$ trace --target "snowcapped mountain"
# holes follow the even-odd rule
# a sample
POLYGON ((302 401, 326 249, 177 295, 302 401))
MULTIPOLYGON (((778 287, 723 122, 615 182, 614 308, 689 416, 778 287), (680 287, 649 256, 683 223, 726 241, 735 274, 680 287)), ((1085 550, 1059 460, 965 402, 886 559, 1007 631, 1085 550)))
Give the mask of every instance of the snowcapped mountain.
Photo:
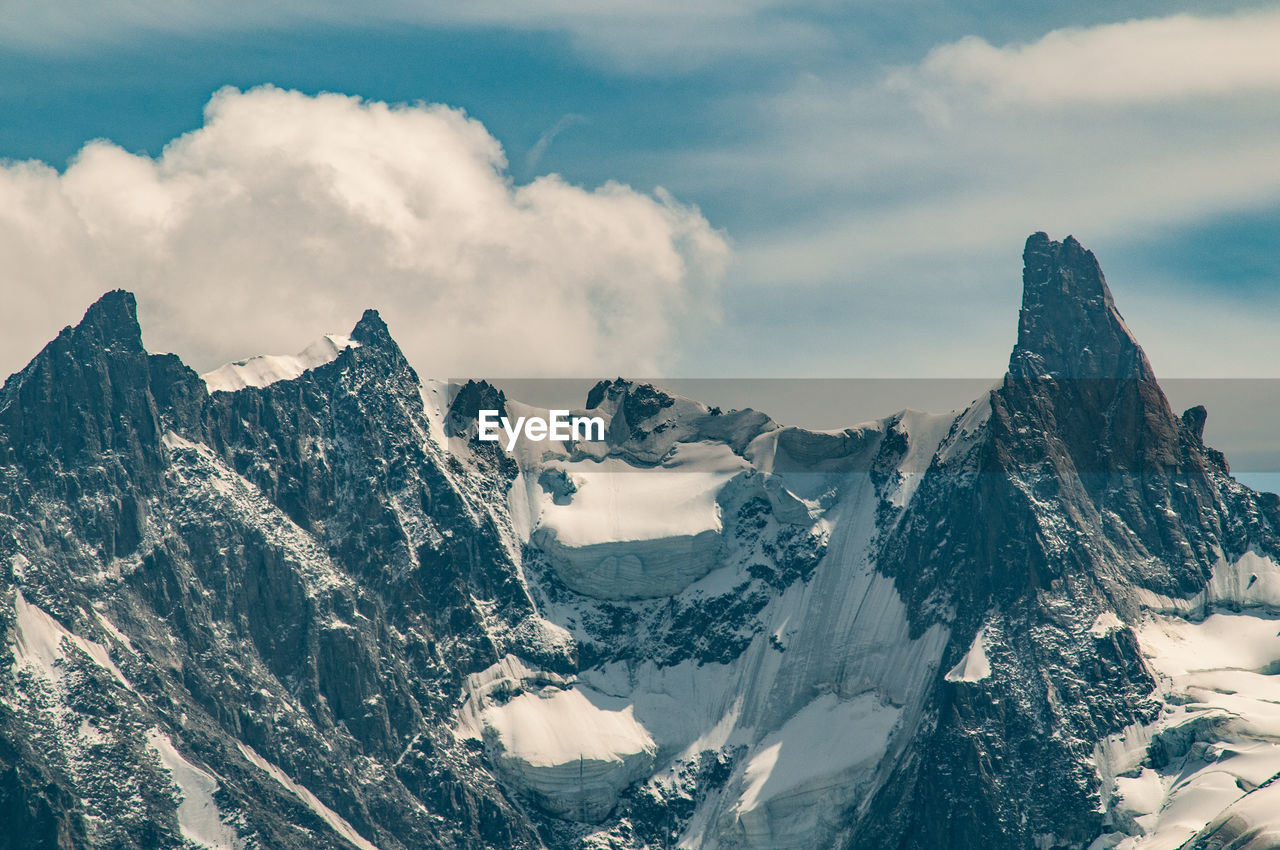
POLYGON ((1027 241, 1018 339, 1005 378, 965 410, 940 416, 908 411, 836 432, 783 427, 758 411, 725 411, 623 379, 598 383, 580 411, 605 421, 605 440, 518 441, 511 450, 477 438, 480 409, 518 417, 544 413, 480 382, 457 387, 420 381, 373 310, 346 336, 328 336, 295 357, 255 358, 200 377, 174 356, 146 353, 129 293, 108 293, 0 389, 0 633, 8 652, 0 694, 0 847, 412 848, 935 848, 1280 847, 1280 689, 1280 499, 1242 487, 1203 439, 1204 409, 1174 415, 1088 251, 1037 233, 1027 241))

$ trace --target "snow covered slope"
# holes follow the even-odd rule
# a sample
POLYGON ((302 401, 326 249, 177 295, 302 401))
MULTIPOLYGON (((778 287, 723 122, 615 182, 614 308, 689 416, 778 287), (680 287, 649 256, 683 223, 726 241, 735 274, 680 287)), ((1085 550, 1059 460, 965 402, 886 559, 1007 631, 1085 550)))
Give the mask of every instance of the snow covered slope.
MULTIPOLYGON (((517 453, 511 505, 525 533, 524 572, 541 615, 564 628, 589 658, 572 682, 503 664, 471 681, 459 724, 482 742, 506 779, 549 813, 601 827, 585 831, 584 841, 615 841, 622 818, 635 824, 637 807, 690 808, 684 819, 671 818, 664 841, 682 840, 690 846, 816 847, 834 839, 845 813, 885 778, 881 759, 890 748, 904 749, 917 725, 949 633, 940 623, 916 637, 893 580, 877 573, 874 562, 878 513, 891 494, 905 500, 958 417, 905 414, 825 436, 781 428, 750 412, 726 415, 644 385, 609 382, 595 390, 612 422, 626 415, 626 429, 611 425, 606 445, 560 447, 548 444, 517 453), (631 735, 605 753, 595 751, 603 717, 617 717, 631 735), (726 773, 718 789, 688 788, 680 777, 714 764, 726 773), (844 746, 823 747, 815 724, 834 723, 856 738, 844 746), (709 541, 704 551, 689 551, 700 535, 709 541)), ((971 431, 983 428, 979 415, 965 418, 971 431)))
POLYGON ((722 513, 719 497, 728 481, 750 466, 721 443, 683 443, 673 447, 659 465, 639 469, 620 458, 549 462, 538 468, 536 479, 553 474, 571 482, 573 491, 558 497, 540 487, 529 513, 539 519, 532 538, 554 564, 562 581, 575 591, 600 598, 635 598, 672 596, 713 569, 721 547, 722 513))
POLYGON ((634 705, 625 705, 585 685, 556 677, 539 677, 510 655, 487 670, 470 677, 461 716, 461 733, 480 739, 495 753, 496 766, 544 807, 560 815, 586 822, 599 822, 612 811, 622 790, 650 773, 656 748, 647 730, 634 717, 634 705))
POLYGON ((1101 839, 1099 847, 1139 848, 1216 847, 1271 847, 1280 835, 1273 781, 1280 773, 1280 681, 1280 619, 1250 587, 1277 568, 1272 560, 1250 552, 1233 562, 1216 567, 1210 588, 1228 588, 1236 591, 1183 613, 1143 612, 1136 632, 1144 655, 1157 675, 1164 709, 1153 723, 1133 727, 1099 745, 1099 770, 1106 780, 1105 799, 1113 830, 1101 839), (1247 570, 1253 581, 1230 581, 1247 570))
POLYGON ((248 387, 264 387, 275 382, 294 379, 309 370, 333 361, 341 351, 360 344, 347 337, 329 334, 320 338, 296 355, 261 355, 242 361, 226 364, 201 376, 209 392, 231 392, 248 387))

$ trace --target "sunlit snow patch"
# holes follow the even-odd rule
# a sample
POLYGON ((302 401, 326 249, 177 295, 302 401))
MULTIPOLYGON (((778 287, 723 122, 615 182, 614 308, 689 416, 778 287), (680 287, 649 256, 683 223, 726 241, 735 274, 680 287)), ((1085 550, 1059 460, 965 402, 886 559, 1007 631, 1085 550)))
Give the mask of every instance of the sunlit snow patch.
POLYGON ((586 822, 600 821, 613 809, 622 790, 651 771, 657 747, 646 728, 634 718, 634 706, 606 696, 590 688, 569 682, 560 677, 527 669, 518 660, 509 657, 480 674, 473 675, 468 682, 469 699, 460 716, 463 734, 482 737, 493 759, 506 778, 554 814, 586 822))
POLYGON ((1250 551, 1231 564, 1223 561, 1215 565, 1207 592, 1210 599, 1230 600, 1244 607, 1260 607, 1280 612, 1280 567, 1269 558, 1250 551))
POLYGON ((237 743, 238 748, 244 757, 267 774, 296 797, 340 836, 361 850, 379 850, 376 846, 362 836, 343 818, 318 799, 311 791, 295 782, 277 766, 268 761, 251 748, 242 743, 237 743))
POLYGON ((570 499, 559 505, 548 493, 541 501, 541 519, 532 539, 546 552, 564 583, 580 593, 601 598, 639 598, 673 595, 712 569, 719 551, 722 526, 718 496, 725 484, 749 465, 722 443, 680 444, 662 465, 639 469, 616 457, 600 461, 556 462, 550 468, 563 471, 577 488, 570 499))
POLYGON ((264 387, 276 382, 296 378, 307 371, 333 361, 344 349, 359 347, 359 343, 340 335, 329 334, 320 338, 296 355, 261 355, 242 361, 226 364, 201 376, 210 393, 221 391, 232 392, 249 387, 264 387))
POLYGON ((212 775, 188 762, 176 749, 167 736, 154 729, 147 733, 148 744, 156 753, 164 767, 170 772, 181 793, 177 814, 180 830, 184 838, 197 846, 214 850, 236 850, 242 846, 234 830, 222 822, 221 815, 213 797, 219 785, 212 775))
MULTIPOLYGON (((1261 836, 1276 810, 1278 784, 1269 784, 1280 772, 1280 687, 1274 674, 1280 663, 1280 620, 1244 614, 1216 613, 1197 623, 1156 613, 1136 631, 1149 666, 1160 678, 1168 703, 1158 721, 1146 727, 1134 726, 1100 744, 1094 756, 1103 780, 1111 832, 1095 842, 1095 848, 1117 847, 1126 850, 1163 850, 1213 836, 1224 847, 1231 836, 1261 836)), ((1243 842, 1229 846, 1273 846, 1243 842)))
POLYGON ((1089 631, 1091 636, 1097 639, 1101 639, 1106 637, 1114 632, 1124 628, 1124 624, 1114 612, 1110 611, 1104 611, 1097 616, 1091 626, 1089 631))
POLYGON ((986 630, 984 626, 976 634, 970 648, 966 654, 945 676, 945 680, 949 682, 961 682, 972 683, 988 678, 991 674, 990 662, 986 653, 986 630))
POLYGON ((1222 603, 1234 608, 1260 608, 1272 613, 1280 613, 1280 566, 1270 558, 1251 551, 1232 562, 1221 559, 1214 565, 1210 582, 1202 591, 1191 597, 1183 599, 1164 596, 1143 588, 1133 588, 1144 607, 1158 612, 1194 616, 1205 610, 1206 606, 1222 603))
POLYGON ((732 821, 725 830, 748 846, 775 850, 809 847, 815 835, 822 835, 839 823, 843 813, 841 803, 849 798, 849 789, 867 784, 885 752, 891 733, 902 711, 881 702, 874 694, 867 693, 845 702, 833 694, 822 695, 799 711, 778 730, 761 741, 745 768, 744 790, 729 815, 732 821))
POLYGON ((25 666, 37 671, 50 681, 58 681, 62 674, 55 663, 65 655, 62 644, 64 638, 88 655, 96 665, 108 671, 124 686, 131 689, 130 683, 110 658, 105 647, 98 643, 74 635, 40 608, 29 603, 20 590, 15 592, 16 638, 14 647, 15 667, 25 666))

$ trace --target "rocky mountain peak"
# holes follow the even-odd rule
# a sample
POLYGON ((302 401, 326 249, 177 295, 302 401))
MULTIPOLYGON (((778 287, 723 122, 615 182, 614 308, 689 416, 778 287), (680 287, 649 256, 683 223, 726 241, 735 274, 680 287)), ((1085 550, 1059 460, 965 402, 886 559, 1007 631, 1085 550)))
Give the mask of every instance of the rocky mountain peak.
MULTIPOLYGON (((1039 232, 1028 239, 1024 253, 1023 296, 1018 338, 1003 385, 992 396, 991 441, 1002 476, 1042 498, 1051 496, 1062 515, 1070 517, 1079 551, 1087 551, 1086 542, 1110 535, 1118 548, 1130 550, 1118 586, 1100 559, 1086 558, 1089 581, 1101 581, 1115 599, 1126 595, 1122 587, 1134 584, 1182 598, 1201 591, 1220 544, 1218 523, 1207 506, 1214 504, 1212 474, 1225 468, 1218 455, 1202 445, 1205 410, 1193 409, 1179 419, 1172 411, 1148 361, 1118 311, 1096 258, 1073 238, 1058 242, 1039 232), (1172 503, 1176 520, 1165 514, 1172 503)), ((1046 575, 1057 575, 1064 566, 1046 560, 1046 575)))
POLYGON ((1196 442, 1202 442, 1208 414, 1206 408, 1200 404, 1187 410, 1183 413, 1181 418, 1189 433, 1194 436, 1196 442))
POLYGON ((361 318, 351 332, 351 339, 363 345, 371 345, 375 346, 389 344, 394 345, 388 327, 376 309, 366 309, 361 318))
POLYGON ((374 371, 403 382, 401 390, 410 395, 416 395, 416 387, 419 382, 418 376, 393 338, 387 325, 377 310, 366 309, 350 334, 350 339, 360 346, 351 351, 356 362, 377 364, 374 371))
POLYGON ((1096 257, 1071 236, 1058 243, 1042 232, 1029 236, 1024 251, 1023 294, 1018 337, 996 408, 998 421, 1004 408, 1025 419, 1021 432, 1058 445, 1038 445, 1031 456, 1070 457, 1075 470, 1107 476, 1125 470, 1177 467, 1180 424, 1170 409, 1147 358, 1118 311, 1096 257))
POLYGON ((1044 232, 1037 232, 1029 237, 1024 248, 1023 294, 1017 343, 1011 356, 1010 371, 1083 379, 1117 379, 1153 377, 1149 363, 1119 314, 1097 259, 1071 235, 1061 242, 1051 240, 1044 232))
POLYGON ((0 680, 0 847, 268 847, 287 850, 487 848, 830 847, 836 850, 1206 845, 1229 831, 1164 823, 1170 803, 1223 819, 1252 811, 1273 823, 1276 759, 1268 678, 1279 663, 1274 618, 1280 607, 1280 499, 1256 495, 1228 477, 1225 461, 1203 444, 1205 409, 1174 415, 1114 306, 1094 257, 1077 242, 1028 239, 1019 342, 1005 381, 960 414, 902 413, 842 432, 782 427, 754 409, 726 410, 638 381, 601 381, 586 402, 606 423, 605 438, 515 452, 471 438, 478 410, 537 411, 482 380, 451 387, 443 441, 436 412, 443 386, 419 382, 376 310, 298 357, 262 357, 215 390, 175 355, 145 354, 130 294, 110 292, 0 391, 0 629, 7 673, 0 680))
POLYGON ((150 376, 133 294, 123 290, 110 291, 92 304, 76 327, 67 327, 36 356, 27 367, 9 379, 0 393, 0 444, 7 444, 1 454, 26 464, 38 464, 47 453, 68 466, 84 456, 112 450, 130 466, 151 467, 158 452, 159 420, 149 386, 150 376))
POLYGON ((463 436, 472 431, 477 421, 481 410, 497 410, 499 416, 507 416, 506 397, 503 392, 486 381, 469 380, 460 386, 450 385, 450 400, 445 423, 445 433, 449 436, 463 436))
POLYGON ((65 366, 72 356, 82 365, 100 361, 113 354, 144 354, 134 295, 126 290, 114 290, 106 293, 89 307, 78 325, 65 327, 24 369, 10 377, 5 384, 6 395, 16 392, 19 385, 30 381, 43 372, 65 366))
POLYGON ((73 330, 74 335, 85 342, 96 343, 105 348, 121 345, 132 351, 142 351, 141 329, 137 317, 136 299, 133 293, 121 289, 107 292, 89 307, 80 323, 73 330))

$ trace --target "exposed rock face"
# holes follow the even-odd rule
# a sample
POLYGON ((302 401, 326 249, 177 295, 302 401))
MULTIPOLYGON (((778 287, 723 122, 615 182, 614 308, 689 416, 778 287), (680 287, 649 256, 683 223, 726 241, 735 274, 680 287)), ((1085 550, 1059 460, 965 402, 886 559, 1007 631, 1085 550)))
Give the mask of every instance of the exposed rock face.
POLYGON ((1280 504, 1232 481, 1221 455, 1203 444, 1204 408, 1175 416, 1115 306, 1096 260, 1076 242, 1036 234, 1027 241, 1018 339, 1004 381, 958 416, 905 412, 837 433, 783 428, 755 410, 724 412, 624 379, 597 384, 585 406, 608 423, 604 442, 523 444, 510 453, 474 437, 478 409, 526 407, 479 382, 451 394, 419 381, 376 312, 297 357, 253 360, 204 381, 173 355, 147 355, 128 293, 108 293, 0 389, 0 633, 7 653, 0 688, 0 847, 694 847, 985 848, 1137 846, 1145 833, 1192 847, 1267 845, 1280 750, 1266 718, 1280 646, 1268 617, 1280 612, 1280 504), (1187 787, 1196 792, 1198 822, 1160 820, 1160 800, 1187 811, 1187 787), (1205 663, 1190 664, 1177 653, 1192 645, 1205 663))
POLYGON ((15 584, 32 606, 75 635, 107 646, 126 679, 116 679, 72 646, 52 666, 15 662, 16 677, 4 681, 3 739, 6 743, 0 797, 21 846, 177 846, 185 832, 168 777, 146 742, 153 733, 172 739, 182 756, 215 779, 217 805, 245 846, 350 846, 349 833, 386 847, 536 845, 534 834, 468 750, 447 732, 462 677, 499 657, 482 621, 519 622, 532 611, 492 522, 476 515, 419 436, 427 426, 417 379, 375 313, 367 314, 352 334, 363 344, 297 379, 208 397, 199 378, 170 356, 148 358, 141 344, 131 295, 111 292, 7 384, 0 399, 0 456, 4 457, 3 562, 7 564, 5 634, 12 644, 15 584))
MULTIPOLYGON (((964 462, 935 462, 906 516, 891 533, 881 563, 899 581, 917 624, 949 620, 959 638, 982 628, 993 675, 977 682, 942 682, 932 699, 935 724, 917 759, 905 760, 866 816, 854 845, 870 847, 883 840, 910 847, 951 846, 1085 846, 1102 831, 1104 812, 1090 758, 1096 742, 1132 724, 1155 720, 1154 683, 1128 627, 1099 631, 1092 626, 1115 611, 1135 623, 1152 594, 1184 599, 1204 589, 1220 556, 1233 561, 1253 548, 1276 553, 1276 513, 1224 477, 1222 465, 1201 443, 1203 421, 1193 412, 1182 422, 1170 410, 1145 356, 1123 323, 1094 257, 1071 238, 1059 244, 1038 233, 1028 240, 1019 336, 1004 383, 990 394, 991 414, 984 439, 964 462)), ((953 639, 948 661, 965 645, 953 639)))
POLYGON ((1044 232, 1029 236, 1023 252, 1023 300, 1019 317, 1018 340, 1010 362, 1010 373, 1027 372, 1076 379, 1153 379, 1151 367, 1121 318, 1096 258, 1070 235, 1061 243, 1050 240, 1044 232))

